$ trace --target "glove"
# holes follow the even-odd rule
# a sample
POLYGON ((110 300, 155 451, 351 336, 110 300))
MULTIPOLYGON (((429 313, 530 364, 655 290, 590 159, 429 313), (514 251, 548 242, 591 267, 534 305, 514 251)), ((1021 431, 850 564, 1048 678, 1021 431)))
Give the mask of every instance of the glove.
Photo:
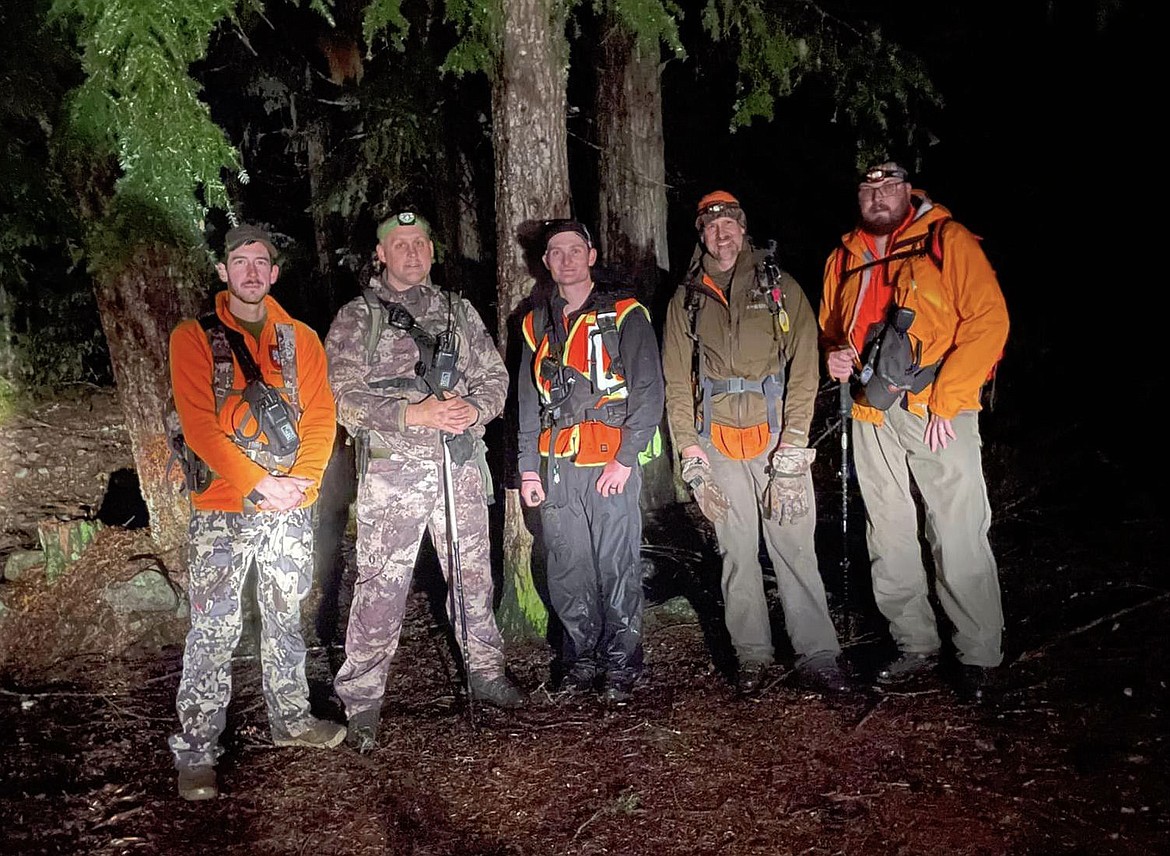
POLYGON ((781 524, 794 522, 807 514, 810 508, 806 476, 816 455, 816 450, 809 448, 786 448, 779 449, 774 453, 769 471, 769 481, 763 496, 764 515, 770 519, 777 519, 781 524))
POLYGON ((682 460, 681 476, 691 489, 694 498, 704 516, 713 523, 720 522, 726 519, 729 503, 725 496, 711 478, 711 471, 708 462, 699 457, 689 457, 682 460))

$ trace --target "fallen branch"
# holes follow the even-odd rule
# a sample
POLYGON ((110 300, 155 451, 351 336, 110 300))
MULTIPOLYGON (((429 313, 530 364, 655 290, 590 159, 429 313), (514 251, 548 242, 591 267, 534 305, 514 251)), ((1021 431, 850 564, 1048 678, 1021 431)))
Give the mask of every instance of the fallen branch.
POLYGON ((1058 643, 1093 629, 1106 622, 1117 619, 1135 611, 1170 598, 1170 592, 1164 592, 1158 596, 1100 617, 1084 625, 1077 627, 1050 640, 1044 644, 1020 655, 1012 665, 1044 656, 1049 649, 1058 643))

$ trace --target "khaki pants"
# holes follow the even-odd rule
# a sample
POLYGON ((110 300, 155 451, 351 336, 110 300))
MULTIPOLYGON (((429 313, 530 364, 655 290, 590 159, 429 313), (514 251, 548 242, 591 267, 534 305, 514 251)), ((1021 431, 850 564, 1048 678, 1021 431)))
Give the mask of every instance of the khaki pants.
POLYGON ((889 622, 891 634, 902 652, 933 653, 941 647, 919 540, 917 508, 911 490, 911 477, 925 508, 925 533, 934 557, 937 598, 954 628, 953 640, 961 663, 989 668, 1001 664, 1003 617, 997 567, 988 538, 991 515, 982 465, 977 411, 963 411, 951 422, 956 435, 946 448, 932 453, 924 441, 927 421, 896 406, 886 412, 883 427, 860 421, 853 422, 854 463, 867 517, 867 538, 876 605, 889 622))
MULTIPOLYGON (((701 441, 710 459, 713 478, 729 500, 728 518, 714 525, 722 559, 722 589, 725 606, 725 622, 740 663, 772 661, 774 652, 759 555, 759 538, 761 529, 769 558, 773 565, 785 624, 798 667, 811 660, 839 654, 840 648, 828 609, 826 595, 815 552, 816 512, 811 472, 805 476, 810 508, 806 516, 786 524, 764 518, 760 503, 769 478, 765 471, 771 452, 765 452, 750 461, 727 458, 705 438, 701 441)), ((768 447, 770 451, 777 443, 774 435, 768 447)))

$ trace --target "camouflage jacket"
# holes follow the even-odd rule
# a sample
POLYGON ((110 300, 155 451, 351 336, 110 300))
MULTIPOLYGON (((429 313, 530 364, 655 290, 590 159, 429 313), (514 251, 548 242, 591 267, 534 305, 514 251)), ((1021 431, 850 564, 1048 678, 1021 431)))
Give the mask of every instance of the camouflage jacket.
MULTIPOLYGON (((367 429, 370 447, 416 459, 442 461, 440 431, 429 427, 405 425, 406 405, 423 401, 430 393, 421 387, 385 385, 387 381, 416 379, 416 365, 420 359, 419 347, 409 333, 384 323, 372 355, 367 350, 367 338, 373 318, 366 298, 359 296, 342 307, 333 321, 325 341, 329 380, 337 401, 338 422, 352 435, 367 429)), ((481 416, 469 431, 482 440, 485 425, 503 412, 509 381, 504 362, 480 316, 467 301, 427 281, 405 292, 396 292, 375 277, 369 284, 381 299, 401 305, 432 336, 444 331, 449 323, 457 327, 459 377, 451 391, 476 406, 481 416), (448 300, 463 301, 462 309, 453 308, 448 300)))

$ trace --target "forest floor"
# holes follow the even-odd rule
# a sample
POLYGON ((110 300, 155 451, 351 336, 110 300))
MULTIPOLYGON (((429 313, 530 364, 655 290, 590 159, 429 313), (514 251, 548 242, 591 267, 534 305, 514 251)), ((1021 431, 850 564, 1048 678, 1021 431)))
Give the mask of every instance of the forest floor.
MULTIPOLYGON (((828 697, 791 686, 782 644, 773 677, 756 698, 738 698, 729 685, 715 566, 706 532, 689 505, 670 508, 647 520, 647 554, 656 569, 647 581, 646 672, 630 705, 615 709, 553 692, 548 683, 549 649, 543 640, 514 644, 508 650, 509 670, 530 696, 525 708, 511 712, 464 704, 433 571, 420 570, 387 691, 378 746, 370 753, 274 748, 269 739, 252 632, 239 645, 218 800, 189 803, 178 798, 166 738, 174 729, 184 621, 174 615, 144 634, 140 625, 110 615, 100 596, 105 585, 127 579, 152 559, 146 530, 122 526, 133 518, 131 457, 116 399, 106 390, 89 391, 28 407, 0 424, 0 556, 35 545, 38 525, 95 515, 109 523, 62 579, 0 582, 0 801, 0 854, 317 854, 441 856, 673 856, 785 854, 980 854, 1150 854, 1164 852, 1170 837, 1170 754, 1167 737, 1170 601, 1161 485, 1136 453, 1120 457, 1092 432, 997 410, 984 415, 985 454, 1007 622, 1007 658, 991 699, 978 706, 961 703, 945 681, 932 677, 896 692, 880 692, 869 680, 890 643, 868 604, 861 513, 855 496, 847 528, 853 571, 843 586, 837 435, 823 418, 817 467, 821 560, 860 689, 845 697, 828 697)), ((322 599, 319 590, 308 602, 309 674, 318 715, 341 719, 329 682, 340 663, 345 597, 322 599)), ((348 585, 348 562, 341 561, 340 580, 320 580, 318 589, 348 585)), ((776 639, 785 639, 777 606, 776 639)))

